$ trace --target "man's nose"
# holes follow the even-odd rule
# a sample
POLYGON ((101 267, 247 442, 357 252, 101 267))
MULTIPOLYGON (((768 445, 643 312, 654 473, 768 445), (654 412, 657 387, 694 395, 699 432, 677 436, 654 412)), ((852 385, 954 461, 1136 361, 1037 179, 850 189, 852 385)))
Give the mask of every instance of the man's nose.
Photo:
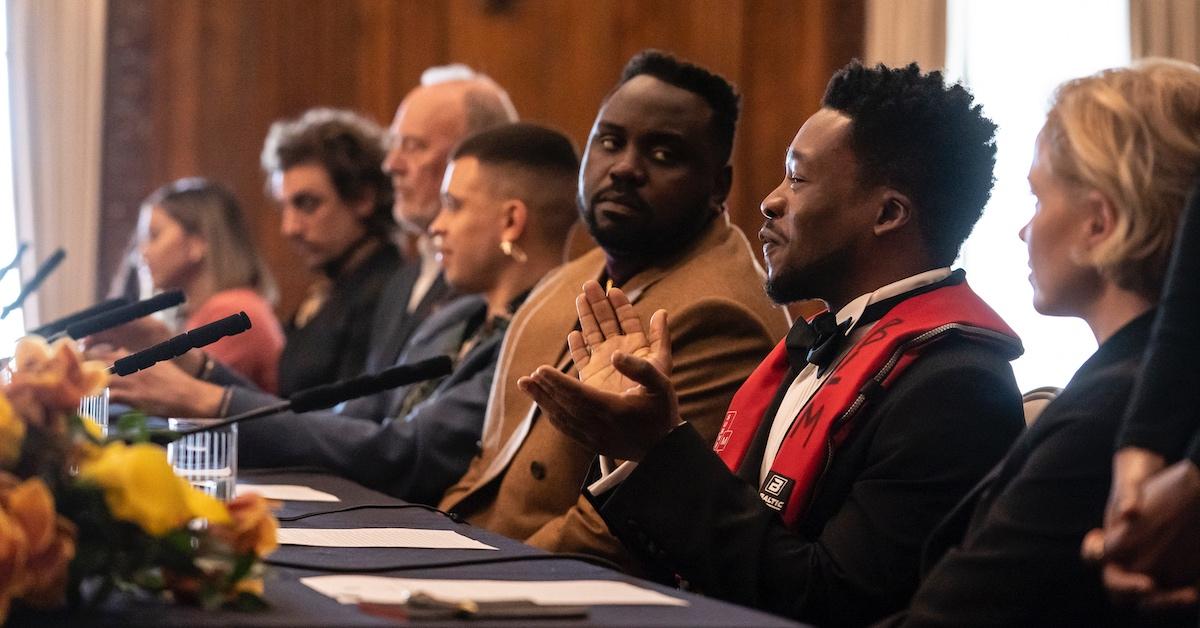
POLYGON ((646 176, 645 171, 639 158, 635 150, 629 149, 618 154, 610 170, 610 175, 614 180, 618 180, 635 185, 639 185, 645 182, 646 176))
POLYGON ((778 188, 767 195, 760 203, 760 211, 765 218, 773 220, 782 216, 786 210, 786 200, 782 195, 778 194, 778 188))
POLYGON ((280 220, 280 231, 283 236, 291 238, 301 234, 302 230, 302 220, 296 211, 290 208, 284 208, 281 213, 280 220))

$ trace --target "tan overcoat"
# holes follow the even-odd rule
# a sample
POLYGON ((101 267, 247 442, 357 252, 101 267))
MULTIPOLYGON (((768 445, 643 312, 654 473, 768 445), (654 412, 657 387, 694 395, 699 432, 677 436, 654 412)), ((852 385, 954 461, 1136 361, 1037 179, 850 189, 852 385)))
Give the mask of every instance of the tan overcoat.
MULTIPOLYGON (((596 453, 561 433, 548 420, 541 420, 532 401, 516 387, 516 380, 545 363, 569 369, 565 338, 578 324, 573 301, 586 280, 601 278, 606 263, 603 251, 597 248, 547 276, 514 316, 504 341, 490 395, 479 455, 473 460, 464 477, 447 491, 438 507, 464 515, 472 524, 554 551, 581 551, 621 559, 620 545, 580 492, 596 453)), ((709 441, 714 439, 735 390, 788 329, 787 315, 767 299, 762 288, 763 274, 744 235, 723 214, 717 217, 691 247, 659 266, 648 268, 621 286, 645 323, 656 309, 668 309, 673 359, 672 379, 678 394, 681 414, 709 441)))

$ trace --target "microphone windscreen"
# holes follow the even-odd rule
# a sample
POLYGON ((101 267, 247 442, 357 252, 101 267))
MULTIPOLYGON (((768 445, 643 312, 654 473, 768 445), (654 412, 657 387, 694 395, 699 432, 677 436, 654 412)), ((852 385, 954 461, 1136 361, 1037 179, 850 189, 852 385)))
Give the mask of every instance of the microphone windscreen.
POLYGON ((50 257, 43 261, 29 281, 22 287, 16 299, 4 308, 0 318, 4 318, 10 313, 21 306, 27 297, 34 292, 61 263, 67 254, 64 249, 58 248, 50 257))
POLYGON ((124 376, 149 367, 157 363, 175 358, 194 348, 204 346, 222 338, 240 333, 250 327, 249 319, 245 312, 240 312, 176 336, 163 342, 116 360, 110 371, 119 376, 124 376))
POLYGON ((294 394, 289 398, 292 412, 303 412, 331 407, 347 400, 380 392, 401 386, 448 375, 452 371, 453 363, 449 356, 439 356, 411 364, 399 365, 373 375, 364 375, 327 385, 307 389, 294 394))
POLYGON ((32 330, 28 334, 46 337, 58 333, 70 325, 129 304, 128 300, 124 298, 113 298, 48 323, 32 330))
POLYGON ((178 290, 172 290, 132 304, 114 309, 67 326, 66 331, 67 335, 74 339, 82 338, 126 323, 159 311, 178 305, 184 301, 183 291, 178 290))
POLYGON ((247 314, 243 311, 187 332, 187 336, 192 348, 197 348, 205 346, 225 337, 241 333, 251 328, 251 321, 247 314))

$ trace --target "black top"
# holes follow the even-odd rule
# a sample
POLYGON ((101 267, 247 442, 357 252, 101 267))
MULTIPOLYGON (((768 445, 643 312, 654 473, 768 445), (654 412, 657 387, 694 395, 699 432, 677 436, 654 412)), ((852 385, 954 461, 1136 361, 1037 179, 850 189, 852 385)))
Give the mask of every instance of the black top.
POLYGON ((331 293, 319 310, 303 327, 298 328, 292 321, 285 328, 286 344, 280 358, 278 386, 280 397, 286 397, 299 390, 362 374, 371 338, 371 325, 382 288, 400 267, 400 255, 394 247, 388 244, 382 246, 356 268, 335 279, 331 293))
POLYGON ((941 522, 930 538, 924 555, 924 576, 907 612, 888 620, 891 625, 918 626, 1084 626, 1122 625, 1128 620, 1109 604, 1097 570, 1084 564, 1080 557, 1080 544, 1087 531, 1101 526, 1111 482, 1113 443, 1138 372, 1153 318, 1152 312, 1135 319, 1109 338, 1080 368, 1057 399, 1047 406, 1035 424, 1019 438, 1002 462, 941 522))
POLYGON ((1185 454, 1200 467, 1200 361, 1197 357, 1200 352, 1200 189, 1197 190, 1184 212, 1176 239, 1157 318, 1151 333, 1141 377, 1135 389, 1125 417, 1125 426, 1119 441, 1120 446, 1136 446, 1153 450, 1172 462, 1185 454))

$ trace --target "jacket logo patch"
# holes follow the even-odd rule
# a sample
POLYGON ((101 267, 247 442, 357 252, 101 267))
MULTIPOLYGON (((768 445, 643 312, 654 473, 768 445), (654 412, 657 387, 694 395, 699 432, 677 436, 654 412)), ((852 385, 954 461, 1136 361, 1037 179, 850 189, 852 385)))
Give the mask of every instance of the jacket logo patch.
POLYGON ((714 452, 719 453, 723 451, 729 443, 733 435, 732 424, 736 417, 737 411, 729 411, 726 415, 716 439, 713 448, 714 452))
POLYGON ((763 482, 759 495, 763 502, 769 507, 777 511, 782 511, 795 485, 795 480, 784 476, 774 472, 770 472, 763 482))

